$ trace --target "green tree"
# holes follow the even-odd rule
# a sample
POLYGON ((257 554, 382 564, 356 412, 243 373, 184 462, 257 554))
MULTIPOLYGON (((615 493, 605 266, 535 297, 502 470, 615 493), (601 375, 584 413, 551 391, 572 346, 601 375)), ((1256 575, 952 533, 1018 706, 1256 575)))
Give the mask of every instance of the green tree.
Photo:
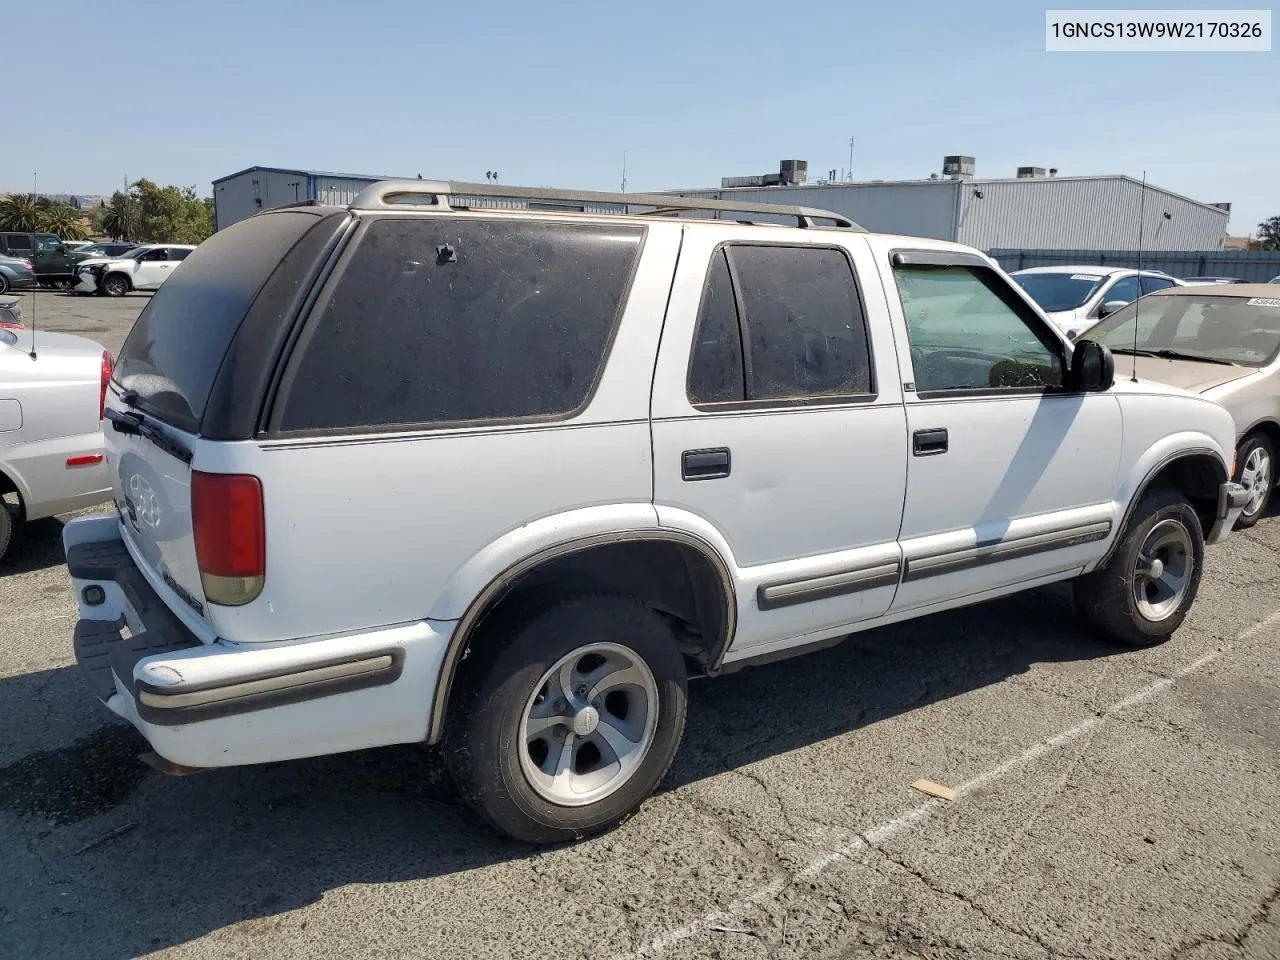
POLYGON ((34 195, 23 195, 13 194, 0 202, 0 230, 29 232, 39 229, 40 210, 34 195))
POLYGON ((139 235, 151 242, 200 243, 212 233, 212 201, 199 198, 194 187, 161 186, 144 178, 132 184, 130 194, 137 206, 139 235))
POLYGON ((75 240, 84 239, 85 231, 75 210, 66 205, 56 204, 40 214, 38 221, 39 229, 46 232, 55 234, 65 240, 75 240))
POLYGON ((117 190, 104 206, 101 219, 102 231, 113 239, 134 239, 138 237, 138 220, 137 203, 131 195, 117 190))
POLYGON ((1280 216, 1273 216, 1258 225, 1258 238, 1264 250, 1280 250, 1280 216))

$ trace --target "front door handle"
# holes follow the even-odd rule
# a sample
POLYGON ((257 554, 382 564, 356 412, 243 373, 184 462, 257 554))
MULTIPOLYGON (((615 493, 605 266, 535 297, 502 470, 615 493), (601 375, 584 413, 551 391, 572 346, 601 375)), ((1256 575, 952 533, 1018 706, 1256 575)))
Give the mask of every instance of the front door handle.
POLYGON ((941 454, 947 452, 949 445, 948 429, 942 428, 916 430, 913 434, 912 452, 914 456, 928 456, 941 454))
POLYGON ((731 469, 731 454, 729 448, 714 448, 708 449, 687 450, 681 454, 682 478, 686 481, 714 479, 728 477, 731 469))

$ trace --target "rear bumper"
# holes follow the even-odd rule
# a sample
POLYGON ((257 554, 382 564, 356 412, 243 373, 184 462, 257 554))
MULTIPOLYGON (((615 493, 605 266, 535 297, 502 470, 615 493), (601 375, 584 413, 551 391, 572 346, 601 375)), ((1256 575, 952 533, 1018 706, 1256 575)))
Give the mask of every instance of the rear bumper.
POLYGON ((1206 539, 1206 543, 1212 544, 1220 542, 1229 534, 1250 499, 1251 491, 1239 483, 1228 481, 1220 484, 1218 495, 1217 519, 1206 539))
POLYGON ((424 621, 348 635, 264 644, 202 643, 160 599, 131 555, 113 515, 72 521, 63 531, 68 565, 81 615, 74 632, 75 658, 92 691, 109 709, 129 721, 164 759, 190 767, 228 766, 303 757, 426 739, 437 674, 454 624, 424 621))

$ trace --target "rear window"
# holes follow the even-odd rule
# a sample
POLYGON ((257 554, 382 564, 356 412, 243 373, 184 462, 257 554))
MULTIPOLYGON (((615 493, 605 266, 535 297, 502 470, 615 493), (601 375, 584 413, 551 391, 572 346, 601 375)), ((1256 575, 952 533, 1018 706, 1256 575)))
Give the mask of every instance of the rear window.
POLYGON ((565 416, 585 404, 602 370, 643 238, 643 227, 528 220, 475 220, 415 218, 372 221, 301 339, 283 385, 277 427, 283 432, 448 424, 565 416))
POLYGON ((296 241, 319 220, 305 213, 274 213, 248 219, 212 236, 189 255, 182 266, 159 288, 138 317, 118 356, 113 381, 138 395, 138 407, 186 431, 197 432, 216 374, 241 323, 262 286, 296 241))

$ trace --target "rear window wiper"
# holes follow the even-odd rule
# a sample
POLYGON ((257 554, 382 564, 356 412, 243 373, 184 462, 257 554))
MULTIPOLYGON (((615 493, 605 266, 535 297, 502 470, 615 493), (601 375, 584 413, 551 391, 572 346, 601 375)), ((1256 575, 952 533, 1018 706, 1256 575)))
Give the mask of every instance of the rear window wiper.
POLYGON ((139 436, 148 440, 162 450, 189 466, 193 458, 192 452, 183 444, 169 435, 166 431, 152 422, 143 414, 137 411, 121 412, 108 408, 104 412, 105 417, 111 422, 114 430, 122 434, 139 436))

